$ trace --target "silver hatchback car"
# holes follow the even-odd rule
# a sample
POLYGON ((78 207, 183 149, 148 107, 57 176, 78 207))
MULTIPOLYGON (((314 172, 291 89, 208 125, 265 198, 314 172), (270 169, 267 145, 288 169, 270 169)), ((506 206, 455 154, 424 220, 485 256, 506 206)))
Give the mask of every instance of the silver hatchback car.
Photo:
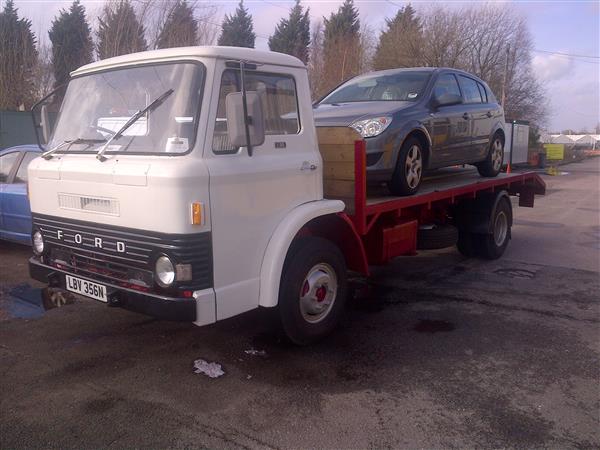
POLYGON ((393 195, 411 195, 418 191, 425 170, 461 164, 474 164, 482 176, 495 177, 500 171, 503 163, 505 138, 503 109, 486 83, 473 75, 459 70, 444 68, 411 68, 373 72, 353 78, 336 88, 315 104, 314 113, 316 126, 350 126, 361 134, 367 143, 367 176, 369 181, 386 181, 393 195))

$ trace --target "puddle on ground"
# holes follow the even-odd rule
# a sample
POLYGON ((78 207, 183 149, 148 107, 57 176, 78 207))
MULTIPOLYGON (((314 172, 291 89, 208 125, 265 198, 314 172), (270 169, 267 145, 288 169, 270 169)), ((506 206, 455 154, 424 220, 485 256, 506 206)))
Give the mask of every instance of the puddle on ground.
POLYGON ((413 329, 418 332, 423 333, 449 332, 455 330, 455 325, 450 322, 445 321, 441 320, 435 320, 421 319, 417 325, 413 329))
POLYGON ((67 304, 73 303, 73 297, 66 293, 58 291, 36 288, 27 283, 23 283, 15 286, 4 292, 4 302, 6 305, 4 308, 10 317, 14 318, 29 319, 34 319, 43 316, 46 310, 63 306, 67 304))

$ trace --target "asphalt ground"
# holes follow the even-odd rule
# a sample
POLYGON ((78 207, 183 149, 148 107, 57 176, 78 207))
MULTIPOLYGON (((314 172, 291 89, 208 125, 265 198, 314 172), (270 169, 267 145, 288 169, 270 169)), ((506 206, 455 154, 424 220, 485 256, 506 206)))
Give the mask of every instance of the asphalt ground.
POLYGON ((600 316, 599 312, 600 283, 600 158, 562 167, 563 176, 545 176, 549 195, 538 199, 535 209, 516 208, 512 242, 503 258, 492 262, 464 258, 452 249, 401 259, 375 272, 367 284, 361 280, 339 330, 322 344, 306 348, 291 347, 272 333, 266 312, 258 310, 206 327, 164 322, 80 298, 65 306, 46 311, 40 305, 38 284, 28 279, 26 263, 30 249, 0 242, 0 448, 17 448, 365 448, 515 447, 600 448, 600 316), (193 362, 199 358, 221 364, 226 374, 215 380, 192 372, 193 362), (253 355, 245 350, 265 352, 253 355))

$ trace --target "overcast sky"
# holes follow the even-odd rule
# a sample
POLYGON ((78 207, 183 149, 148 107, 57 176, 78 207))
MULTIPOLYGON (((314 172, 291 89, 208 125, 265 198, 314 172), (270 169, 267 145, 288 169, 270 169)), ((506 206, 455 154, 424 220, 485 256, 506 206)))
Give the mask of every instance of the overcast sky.
MULTIPOLYGON (((597 0, 581 1, 502 1, 501 3, 513 8, 527 19, 534 41, 534 70, 547 92, 551 105, 551 114, 547 123, 550 130, 593 128, 600 122, 600 4, 597 0), (590 56, 586 58, 564 56, 556 53, 590 56)), ((256 48, 268 49, 267 40, 280 18, 286 16, 289 9, 293 4, 293 0, 246 0, 245 3, 253 17, 256 35, 256 48)), ((61 8, 67 8, 72 1, 28 0, 15 0, 20 15, 32 20, 34 33, 47 41, 47 31, 53 18, 61 8)), ((399 8, 408 2, 393 0, 354 0, 360 12, 361 21, 368 23, 376 33, 383 28, 384 18, 393 16, 399 8)), ((303 5, 310 7, 313 22, 335 11, 344 0, 302 0, 303 5)), ((96 18, 104 0, 83 0, 93 28, 97 25, 96 18)), ((219 5, 220 16, 233 12, 239 0, 225 1, 210 0, 206 4, 219 5)), ((473 2, 445 0, 443 5, 459 8, 473 2)), ((414 1, 410 3, 418 9, 430 6, 434 2, 414 1)))

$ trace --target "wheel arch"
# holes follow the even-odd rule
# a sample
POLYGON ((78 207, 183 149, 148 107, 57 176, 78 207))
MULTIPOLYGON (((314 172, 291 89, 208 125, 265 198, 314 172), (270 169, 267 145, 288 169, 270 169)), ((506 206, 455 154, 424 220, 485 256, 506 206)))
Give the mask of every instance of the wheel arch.
POLYGON ((410 130, 405 134, 403 139, 399 143, 397 147, 397 151, 396 158, 397 160, 397 155, 404 144, 409 138, 413 137, 419 140, 422 146, 424 155, 423 155, 425 167, 428 167, 431 155, 431 149, 432 143, 430 135, 424 127, 413 124, 410 130))
POLYGON ((290 211, 279 224, 273 233, 266 247, 260 269, 259 292, 259 306, 272 307, 277 305, 279 288, 284 261, 293 240, 305 226, 313 220, 319 217, 333 215, 342 212, 345 207, 344 202, 337 200, 320 200, 303 204, 290 211))

